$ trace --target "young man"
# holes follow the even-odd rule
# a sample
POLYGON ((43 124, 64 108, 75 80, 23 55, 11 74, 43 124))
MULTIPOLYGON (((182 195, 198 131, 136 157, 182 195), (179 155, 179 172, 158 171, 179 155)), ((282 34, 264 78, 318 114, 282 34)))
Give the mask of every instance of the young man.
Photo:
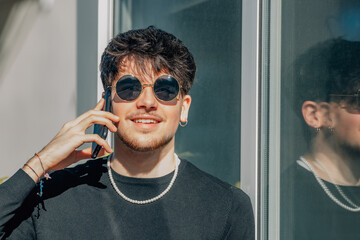
POLYGON ((296 112, 303 118, 304 129, 307 133, 305 137, 308 142, 308 151, 283 174, 284 184, 282 191, 282 215, 283 239, 309 240, 314 239, 340 239, 344 240, 357 239, 360 234, 359 226, 360 222, 360 117, 360 42, 337 39, 330 39, 313 47, 297 60, 295 66, 296 78, 295 91, 296 95, 295 106, 296 112))
POLYGON ((188 93, 194 79, 196 68, 194 60, 191 54, 181 41, 172 35, 154 27, 121 33, 110 41, 102 57, 101 68, 101 76, 105 91, 111 91, 111 112, 102 111, 106 100, 101 100, 94 109, 65 124, 58 134, 49 144, 26 163, 22 169, 0 187, 0 227, 1 237, 12 239, 179 239, 254 239, 254 224, 251 204, 247 195, 240 190, 221 181, 201 171, 184 159, 180 160, 174 152, 175 134, 179 124, 187 122, 191 98, 188 93), (91 149, 75 150, 85 142, 95 142, 101 145, 105 151, 111 154, 106 157, 88 161, 73 168, 62 169, 82 159, 90 157, 91 149), (94 124, 106 125, 114 135, 114 152, 105 140, 94 134, 85 134, 85 130, 94 124), (45 180, 39 178, 49 171, 58 170, 51 174, 51 179, 45 180), (36 187, 34 182, 40 182, 40 186, 36 187))

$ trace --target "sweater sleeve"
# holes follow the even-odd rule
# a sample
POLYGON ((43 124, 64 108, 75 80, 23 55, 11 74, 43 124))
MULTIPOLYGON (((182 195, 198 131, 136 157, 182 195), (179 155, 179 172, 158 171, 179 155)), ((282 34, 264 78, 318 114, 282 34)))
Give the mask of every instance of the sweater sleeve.
POLYGON ((32 179, 20 168, 15 174, 4 183, 0 185, 0 239, 4 239, 10 236, 11 232, 16 232, 15 229, 19 228, 20 232, 24 233, 27 239, 31 239, 29 232, 33 232, 32 224, 28 224, 29 222, 32 210, 26 203, 27 200, 33 191, 36 185, 32 179))
POLYGON ((253 211, 250 199, 244 192, 232 186, 233 190, 233 198, 231 210, 228 217, 227 225, 227 229, 226 236, 223 238, 226 240, 255 240, 255 228, 253 211))

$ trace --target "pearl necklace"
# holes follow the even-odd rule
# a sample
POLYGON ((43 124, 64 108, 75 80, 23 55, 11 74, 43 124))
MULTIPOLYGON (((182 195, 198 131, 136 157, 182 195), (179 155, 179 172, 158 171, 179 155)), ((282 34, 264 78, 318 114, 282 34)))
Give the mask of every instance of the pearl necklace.
POLYGON ((110 162, 113 155, 108 157, 107 164, 108 173, 110 181, 115 191, 125 200, 131 203, 136 204, 142 205, 151 203, 156 201, 162 197, 167 193, 168 193, 171 188, 173 185, 178 174, 178 167, 181 161, 180 160, 178 156, 174 152, 174 156, 176 160, 176 164, 174 174, 169 184, 165 190, 163 192, 156 196, 150 199, 144 200, 135 200, 128 197, 123 193, 120 191, 115 182, 111 171, 110 162))
POLYGON ((359 208, 359 206, 352 202, 342 190, 338 184, 335 184, 335 181, 325 167, 319 160, 315 158, 315 162, 314 162, 317 166, 319 168, 323 170, 327 175, 331 181, 332 182, 339 193, 352 207, 359 208))
MULTIPOLYGON (((360 211, 360 207, 359 207, 350 201, 349 203, 352 205, 354 204, 357 207, 352 207, 347 205, 343 203, 333 195, 325 184, 324 181, 320 178, 316 172, 310 164, 305 158, 301 157, 300 156, 300 160, 308 167, 315 177, 317 181, 329 198, 335 202, 336 204, 345 209, 352 212, 358 212, 360 211)), ((340 193, 348 202, 348 197, 344 197, 343 195, 345 195, 340 188, 340 193)), ((336 184, 334 184, 338 190, 339 192, 339 186, 338 188, 336 184)))

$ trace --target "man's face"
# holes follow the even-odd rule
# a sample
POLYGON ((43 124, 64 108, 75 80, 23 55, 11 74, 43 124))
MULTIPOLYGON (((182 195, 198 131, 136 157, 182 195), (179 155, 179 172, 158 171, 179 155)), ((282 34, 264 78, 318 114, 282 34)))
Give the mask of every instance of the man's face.
MULTIPOLYGON (((182 96, 167 103, 158 101, 154 94, 152 87, 149 86, 144 88, 140 96, 133 101, 129 102, 120 99, 113 88, 111 97, 112 99, 112 110, 114 114, 120 117, 120 121, 118 126, 118 130, 116 134, 117 138, 128 147, 136 151, 144 152, 158 149, 169 144, 174 144, 174 137, 180 121, 186 121, 191 101, 191 97, 188 95, 182 96)), ((156 75, 149 64, 146 70, 148 74, 144 74, 137 70, 133 61, 129 60, 125 60, 123 69, 112 84, 114 86, 119 78, 125 75, 132 75, 139 79, 142 84, 153 84, 158 77, 168 73, 164 71, 156 75)))
POLYGON ((336 103, 330 103, 330 113, 333 121, 332 127, 334 128, 333 137, 337 145, 341 146, 344 150, 349 152, 349 154, 360 154, 360 112, 349 111, 347 108, 340 104, 336 103))

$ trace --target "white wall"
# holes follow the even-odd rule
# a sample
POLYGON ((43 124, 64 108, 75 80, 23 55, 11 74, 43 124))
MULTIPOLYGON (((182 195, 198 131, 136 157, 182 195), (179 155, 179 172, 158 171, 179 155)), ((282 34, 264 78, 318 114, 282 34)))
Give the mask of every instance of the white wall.
POLYGON ((76 27, 77 1, 71 0, 56 0, 50 11, 40 12, 23 42, 15 57, 0 82, 0 178, 11 175, 27 161, 36 152, 40 151, 55 135, 65 122, 76 117, 76 65, 77 61, 76 50, 76 27))

